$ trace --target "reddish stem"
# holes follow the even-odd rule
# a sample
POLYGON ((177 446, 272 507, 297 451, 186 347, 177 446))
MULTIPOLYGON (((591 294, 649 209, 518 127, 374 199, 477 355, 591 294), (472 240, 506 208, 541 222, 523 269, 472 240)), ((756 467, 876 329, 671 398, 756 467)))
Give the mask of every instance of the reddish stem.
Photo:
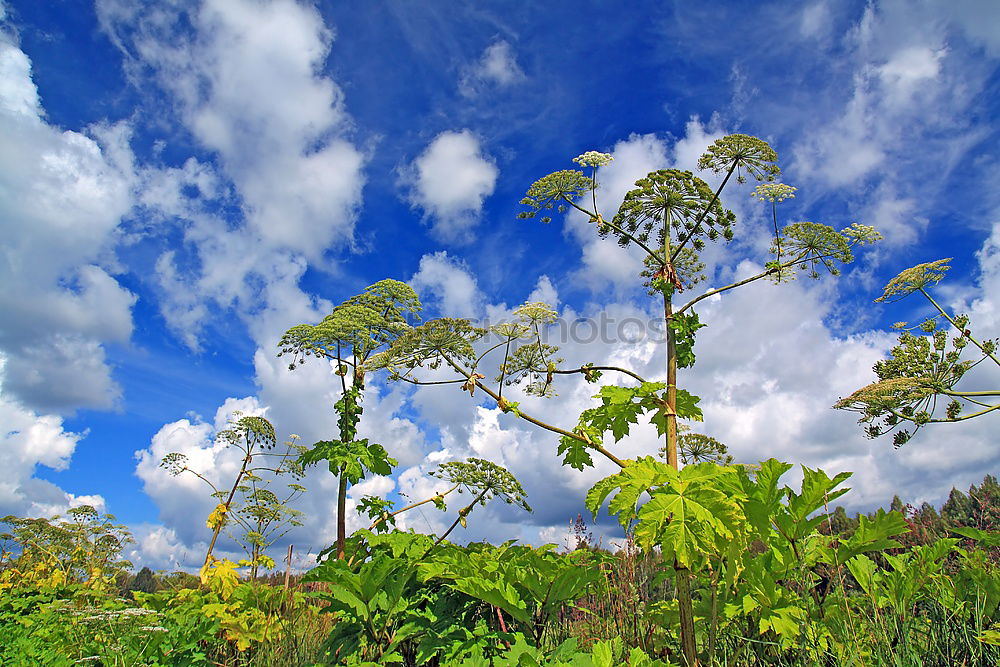
MULTIPOLYGON (((501 630, 506 634, 508 632, 506 626, 501 610, 496 606, 494 606, 501 630)), ((504 640, 504 644, 509 651, 510 645, 508 641, 504 640)))

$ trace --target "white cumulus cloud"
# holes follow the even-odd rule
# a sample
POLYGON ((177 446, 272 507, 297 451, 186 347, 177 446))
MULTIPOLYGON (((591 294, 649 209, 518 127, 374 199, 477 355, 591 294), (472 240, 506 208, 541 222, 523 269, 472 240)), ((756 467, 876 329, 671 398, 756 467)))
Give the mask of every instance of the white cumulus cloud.
POLYGON ((327 250, 351 244, 364 181, 365 155, 350 140, 353 126, 340 86, 322 73, 335 37, 316 8, 289 0, 270 2, 206 0, 188 9, 175 4, 142 5, 118 0, 100 0, 97 5, 101 26, 122 51, 133 86, 140 90, 154 86, 166 91, 174 116, 215 159, 205 164, 190 157, 181 167, 144 164, 139 198, 146 214, 183 225, 184 254, 175 249, 162 254, 155 265, 161 312, 173 332, 193 350, 201 349, 202 328, 214 309, 234 310, 250 324, 252 336, 263 344, 305 314, 325 305, 303 293, 297 284, 308 263, 323 267, 327 250), (241 208, 242 220, 222 219, 217 210, 241 208))
POLYGON ((475 278, 464 263, 442 250, 432 254, 425 255, 421 258, 418 271, 408 282, 418 294, 425 306, 435 304, 442 315, 453 317, 474 317, 481 313, 482 307, 482 297, 475 278))
POLYGON ((254 233, 271 246, 295 250, 315 259, 334 242, 350 239, 363 181, 363 156, 344 136, 350 125, 341 90, 332 80, 318 73, 330 52, 333 36, 316 9, 290 0, 271 2, 206 0, 192 12, 193 34, 180 27, 185 14, 179 7, 163 6, 144 8, 117 0, 100 0, 98 10, 104 29, 119 43, 126 55, 139 54, 133 68, 152 67, 160 85, 171 93, 185 124, 206 147, 218 153, 225 170, 243 197, 247 220, 254 233))
POLYGON ((441 132, 412 163, 402 170, 402 182, 408 189, 408 200, 413 207, 421 209, 431 225, 431 232, 440 241, 460 244, 471 243, 473 229, 478 221, 485 200, 494 190, 499 171, 493 159, 484 154, 478 138, 469 130, 441 132))
POLYGON ((0 232, 5 250, 0 255, 0 310, 0 350, 6 355, 3 384, 6 397, 21 401, 28 408, 67 413, 81 407, 109 408, 121 394, 105 358, 104 342, 127 342, 131 338, 134 296, 112 276, 115 264, 112 252, 120 219, 131 209, 133 178, 127 126, 94 126, 88 134, 61 129, 47 123, 31 73, 31 61, 7 36, 0 34, 0 232))
POLYGON ((10 515, 47 518, 64 512, 69 508, 82 504, 90 504, 103 512, 105 504, 104 499, 97 495, 79 496, 66 492, 54 484, 35 476, 39 465, 54 470, 66 470, 77 445, 87 434, 65 430, 61 417, 36 413, 6 399, 0 394, 0 456, 4 462, 0 475, 0 516, 10 515))

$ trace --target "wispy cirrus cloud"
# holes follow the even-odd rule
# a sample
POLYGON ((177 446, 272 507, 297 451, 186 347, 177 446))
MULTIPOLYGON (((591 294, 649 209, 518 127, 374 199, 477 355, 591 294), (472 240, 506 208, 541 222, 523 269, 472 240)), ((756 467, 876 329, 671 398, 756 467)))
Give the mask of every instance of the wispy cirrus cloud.
POLYGON ((514 51, 510 43, 504 40, 497 40, 484 50, 478 61, 466 68, 459 81, 459 92, 466 97, 474 97, 485 88, 508 88, 525 81, 527 78, 517 62, 514 51))

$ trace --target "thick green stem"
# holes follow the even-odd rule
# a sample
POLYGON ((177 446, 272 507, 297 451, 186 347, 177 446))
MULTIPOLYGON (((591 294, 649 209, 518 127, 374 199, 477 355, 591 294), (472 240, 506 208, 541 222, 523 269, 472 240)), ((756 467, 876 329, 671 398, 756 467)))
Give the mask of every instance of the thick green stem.
POLYGON ((676 579, 677 594, 679 605, 680 637, 684 666, 689 667, 697 667, 698 663, 697 649, 695 635, 693 608, 691 601, 690 570, 675 560, 674 567, 676 579), (683 604, 685 599, 688 604, 683 604))
POLYGON ((711 585, 711 598, 710 621, 708 637, 708 663, 709 667, 715 666, 715 659, 718 629, 718 581, 714 576, 711 585))
MULTIPOLYGON (((668 464, 677 469, 679 468, 677 443, 678 439, 676 414, 677 396, 677 362, 675 333, 671 326, 673 316, 671 297, 665 292, 663 298, 667 340, 666 361, 667 389, 667 410, 666 451, 668 464)), ((677 585, 677 597, 680 620, 680 637, 685 666, 695 667, 698 663, 694 623, 693 603, 690 585, 690 571, 675 560, 674 569, 677 585)))
POLYGON ((346 465, 341 467, 338 486, 337 507, 337 560, 345 560, 346 536, 346 500, 348 484, 346 473, 346 465))
POLYGON ((671 326, 673 317, 671 297, 664 293, 663 298, 665 327, 667 340, 666 345, 666 389, 667 413, 666 417, 667 429, 665 433, 667 461, 673 468, 678 469, 677 424, 676 418, 677 376, 676 339, 674 330, 671 326))
MULTIPOLYGON (((346 388, 343 395, 345 404, 340 426, 340 437, 343 442, 349 442, 354 440, 357 434, 357 424, 360 419, 361 409, 355 410, 364 389, 364 374, 355 364, 354 381, 350 392, 346 388), (353 421, 349 415, 354 415, 353 421), (356 389, 357 393, 352 392, 356 389)), ((337 513, 337 560, 344 560, 346 547, 346 501, 348 482, 346 472, 347 464, 343 463, 340 468, 340 474, 338 482, 337 513)))

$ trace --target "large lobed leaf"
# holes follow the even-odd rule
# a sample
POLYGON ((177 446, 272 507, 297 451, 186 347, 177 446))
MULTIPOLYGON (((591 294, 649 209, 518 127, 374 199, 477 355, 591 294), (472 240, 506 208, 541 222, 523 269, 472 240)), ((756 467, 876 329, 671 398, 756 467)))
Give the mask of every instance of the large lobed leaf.
POLYGON ((613 493, 608 509, 627 528, 634 518, 640 519, 635 534, 640 544, 647 548, 660 546, 667 560, 676 559, 682 566, 690 566, 698 554, 714 553, 718 544, 734 537, 745 521, 741 505, 742 496, 736 468, 707 463, 687 466, 679 471, 650 457, 645 457, 632 462, 619 473, 600 481, 587 494, 587 507, 596 515, 606 499, 613 493), (641 497, 648 492, 650 499, 640 506, 641 497))

